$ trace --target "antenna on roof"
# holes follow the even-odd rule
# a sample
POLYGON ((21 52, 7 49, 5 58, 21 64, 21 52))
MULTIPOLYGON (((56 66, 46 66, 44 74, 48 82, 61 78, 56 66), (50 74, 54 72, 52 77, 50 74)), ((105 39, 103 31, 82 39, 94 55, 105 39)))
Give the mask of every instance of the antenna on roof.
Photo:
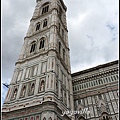
POLYGON ((2 83, 5 87, 9 88, 9 85, 6 83, 2 83))

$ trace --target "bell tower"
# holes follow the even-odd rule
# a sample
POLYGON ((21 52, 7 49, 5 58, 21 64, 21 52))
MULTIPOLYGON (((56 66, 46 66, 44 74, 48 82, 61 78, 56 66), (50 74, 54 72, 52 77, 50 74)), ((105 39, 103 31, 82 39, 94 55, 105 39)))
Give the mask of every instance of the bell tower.
POLYGON ((36 0, 36 6, 32 18, 31 18, 29 27, 25 37, 21 52, 17 61, 15 64, 15 67, 13 75, 6 98, 3 105, 2 110, 2 119, 5 120, 14 120, 12 119, 19 120, 73 120, 75 116, 66 115, 62 116, 63 112, 68 111, 74 111, 73 102, 73 96, 72 83, 70 63, 70 56, 69 52, 70 52, 68 41, 68 33, 66 19, 66 13, 67 9, 63 1, 64 0, 36 0))

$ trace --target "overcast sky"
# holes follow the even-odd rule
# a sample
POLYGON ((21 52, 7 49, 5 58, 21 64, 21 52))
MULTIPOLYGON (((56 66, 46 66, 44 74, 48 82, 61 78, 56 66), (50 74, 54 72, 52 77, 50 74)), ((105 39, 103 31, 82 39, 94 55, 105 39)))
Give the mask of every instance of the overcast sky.
MULTIPOLYGON (((65 3, 67 7, 67 15, 68 37, 69 39, 70 53, 71 69, 72 73, 79 71, 96 66, 102 64, 113 61, 118 59, 118 0, 64 0, 65 3)), ((31 17, 32 17, 36 3, 36 0, 2 0, 2 82, 7 83, 9 83, 12 77, 15 66, 15 62, 16 62, 20 53, 26 33, 27 32, 31 17)), ((7 88, 5 88, 2 84, 2 102, 3 102, 6 95, 7 88)))

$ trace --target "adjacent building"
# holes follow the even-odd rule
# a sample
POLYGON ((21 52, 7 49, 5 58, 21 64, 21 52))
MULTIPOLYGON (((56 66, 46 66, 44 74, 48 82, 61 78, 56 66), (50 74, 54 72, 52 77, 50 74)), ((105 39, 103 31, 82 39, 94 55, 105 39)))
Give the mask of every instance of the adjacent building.
POLYGON ((118 105, 119 107, 118 98, 118 61, 114 61, 88 69, 75 73, 72 74, 72 79, 74 103, 75 110, 78 111, 86 109, 91 112, 89 113, 91 114, 84 114, 82 115, 78 114, 75 116, 75 120, 79 120, 78 118, 82 118, 80 120, 82 120, 83 117, 84 119, 85 120, 118 120, 118 105))

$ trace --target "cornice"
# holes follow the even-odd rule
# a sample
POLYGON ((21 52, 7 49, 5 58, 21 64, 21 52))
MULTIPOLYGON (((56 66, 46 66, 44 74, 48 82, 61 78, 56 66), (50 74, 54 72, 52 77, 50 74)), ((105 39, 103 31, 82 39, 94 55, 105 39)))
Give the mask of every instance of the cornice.
POLYGON ((91 72, 98 70, 102 68, 108 67, 116 64, 120 64, 118 62, 118 60, 116 60, 105 64, 99 65, 95 67, 84 70, 74 73, 71 74, 72 77, 77 77, 75 76, 81 75, 86 73, 91 72))

